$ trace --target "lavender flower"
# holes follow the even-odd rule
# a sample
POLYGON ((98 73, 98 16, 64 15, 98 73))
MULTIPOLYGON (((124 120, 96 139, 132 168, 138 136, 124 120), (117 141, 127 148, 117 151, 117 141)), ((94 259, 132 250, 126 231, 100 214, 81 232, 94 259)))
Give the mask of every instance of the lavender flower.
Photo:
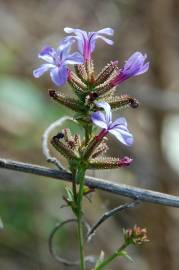
POLYGON ((80 29, 75 29, 67 27, 66 28, 65 26, 64 31, 69 34, 74 33, 75 35, 70 36, 66 37, 66 40, 76 40, 78 45, 78 48, 80 52, 84 57, 84 60, 89 60, 91 57, 91 53, 94 51, 96 43, 96 40, 99 38, 105 41, 107 44, 112 45, 113 43, 113 41, 105 37, 104 35, 107 35, 112 36, 113 34, 113 29, 109 28, 105 28, 100 30, 96 32, 87 32, 80 29))
POLYGON ((137 76, 144 73, 148 71, 149 67, 149 62, 145 63, 145 59, 147 58, 147 55, 142 55, 142 53, 138 52, 134 52, 130 57, 125 63, 124 67, 121 69, 120 69, 118 74, 111 82, 113 86, 115 86, 119 84, 123 81, 131 77, 137 76))
POLYGON ((67 64, 82 64, 83 62, 83 58, 78 51, 71 54, 70 53, 72 42, 67 42, 63 40, 60 44, 56 51, 53 47, 48 46, 43 48, 40 52, 38 56, 40 58, 48 62, 47 64, 43 64, 37 69, 33 71, 34 78, 38 78, 42 75, 47 71, 50 70, 50 75, 53 82, 58 86, 63 85, 66 83, 68 76, 68 71, 67 64))
POLYGON ((127 122, 125 118, 121 117, 112 122, 112 114, 110 105, 106 102, 102 102, 97 102, 96 104, 97 106, 103 108, 105 111, 105 115, 104 113, 99 111, 92 113, 92 114, 91 118, 94 124, 102 128, 103 129, 100 134, 99 136, 102 137, 100 136, 104 137, 108 132, 114 135, 118 140, 124 144, 129 146, 133 144, 133 135, 130 133, 129 132, 127 128, 127 122))

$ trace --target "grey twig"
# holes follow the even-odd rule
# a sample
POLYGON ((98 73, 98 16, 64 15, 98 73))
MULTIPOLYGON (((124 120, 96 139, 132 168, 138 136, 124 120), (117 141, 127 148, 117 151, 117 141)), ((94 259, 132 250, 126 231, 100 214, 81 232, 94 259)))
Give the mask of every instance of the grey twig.
MULTIPOLYGON (((137 199, 141 201, 151 203, 168 206, 177 207, 179 208, 179 197, 171 195, 150 190, 146 189, 139 188, 123 184, 115 183, 105 180, 92 177, 85 177, 85 184, 91 188, 95 189, 99 189, 105 191, 115 194, 134 199, 138 198, 137 199)), ((11 170, 39 175, 54 178, 60 180, 67 181, 71 182, 73 180, 71 174, 67 172, 61 171, 57 169, 52 169, 45 167, 32 164, 19 162, 11 160, 4 159, 0 159, 0 167, 11 170)))
POLYGON ((139 204, 140 201, 137 199, 133 200, 132 202, 121 205, 110 210, 106 212, 99 218, 97 222, 93 225, 88 233, 87 237, 87 241, 90 241, 92 237, 95 233, 96 229, 105 221, 113 216, 117 214, 119 214, 119 212, 126 209, 133 208, 138 204, 139 204))
MULTIPOLYGON (((69 223, 73 223, 78 221, 75 219, 69 219, 67 220, 57 224, 53 229, 50 234, 48 242, 49 248, 50 253, 55 260, 58 261, 63 264, 69 266, 79 265, 81 261, 77 260, 72 261, 64 258, 58 255, 57 254, 54 248, 53 244, 53 240, 56 233, 59 230, 64 226, 69 223)), ((92 255, 88 256, 85 256, 85 263, 88 264, 94 264, 96 261, 96 257, 92 255)), ((88 234, 90 227, 88 223, 84 222, 84 226, 85 226, 87 230, 87 234, 88 234)))
POLYGON ((65 121, 69 120, 73 120, 74 121, 72 117, 64 116, 54 122, 50 125, 49 126, 45 131, 42 137, 42 151, 44 155, 46 158, 47 162, 54 164, 61 170, 64 171, 66 171, 65 167, 58 161, 55 157, 51 156, 50 151, 48 147, 48 142, 50 133, 56 128, 59 127, 61 127, 65 121))
POLYGON ((71 219, 67 220, 56 225, 52 230, 50 234, 48 242, 49 248, 50 253, 53 258, 58 261, 66 265, 72 266, 73 265, 79 265, 79 260, 73 261, 65 259, 58 255, 56 253, 53 246, 53 240, 54 236, 59 229, 63 226, 67 224, 67 223, 76 222, 76 219, 71 219))

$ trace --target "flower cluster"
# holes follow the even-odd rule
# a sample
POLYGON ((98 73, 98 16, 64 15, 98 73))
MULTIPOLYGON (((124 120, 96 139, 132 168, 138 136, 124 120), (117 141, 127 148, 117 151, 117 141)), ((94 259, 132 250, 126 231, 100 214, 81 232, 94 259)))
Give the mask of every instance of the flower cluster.
MULTIPOLYGON (((137 99, 126 94, 120 95, 116 95, 116 87, 129 78, 145 73, 149 68, 149 64, 146 60, 147 56, 139 52, 133 53, 125 63, 123 67, 118 67, 118 61, 111 61, 96 75, 92 56, 95 49, 97 40, 101 40, 110 45, 114 44, 111 38, 113 35, 113 29, 109 28, 105 28, 96 32, 87 32, 80 29, 75 29, 67 27, 63 29, 68 35, 60 42, 57 50, 49 46, 45 46, 40 52, 38 57, 46 62, 33 71, 34 78, 38 78, 46 72, 49 71, 52 82, 57 86, 63 86, 68 83, 72 89, 75 98, 67 96, 61 92, 53 89, 48 90, 50 97, 56 102, 70 109, 74 112, 74 121, 82 127, 83 133, 77 134, 73 134, 68 127, 61 130, 49 140, 51 144, 57 152, 64 156, 67 160, 69 169, 72 175, 72 187, 66 189, 65 204, 70 207, 77 220, 79 245, 80 247, 80 269, 85 270, 84 245, 83 233, 84 213, 82 207, 83 197, 94 190, 90 188, 85 188, 85 174, 87 169, 111 169, 125 167, 131 164, 132 159, 126 156, 122 157, 111 157, 105 156, 109 148, 107 135, 112 134, 119 142, 128 147, 132 145, 134 141, 133 135, 128 129, 127 120, 123 117, 119 117, 113 121, 112 111, 127 107, 134 109, 138 107, 139 103, 137 99), (76 46, 76 51, 70 51, 76 46), (70 69, 69 65, 73 65, 73 69, 70 69), (101 131, 96 131, 99 127, 101 131)), ((104 260, 95 265, 95 269, 100 270, 106 266, 110 261, 119 256, 129 257, 124 250, 129 244, 140 244, 148 241, 146 229, 142 229, 135 225, 133 229, 124 230, 124 238, 125 242, 118 251, 104 260)), ((101 220, 96 224, 101 224, 101 220)))
POLYGON ((45 46, 37 56, 48 63, 43 64, 32 72, 37 79, 47 71, 50 71, 50 76, 54 84, 58 86, 62 86, 68 82, 76 96, 76 98, 69 97, 60 92, 53 89, 49 91, 49 95, 57 102, 69 108, 75 112, 74 118, 85 128, 85 138, 79 138, 79 135, 71 136, 72 141, 77 141, 76 146, 72 149, 67 139, 65 140, 64 136, 58 134, 52 138, 51 142, 55 149, 63 155, 69 160, 73 160, 77 163, 82 159, 85 163, 87 168, 95 169, 96 168, 116 168, 129 165, 133 160, 127 157, 121 158, 112 158, 102 157, 108 148, 107 143, 105 139, 108 134, 115 136, 118 141, 127 146, 131 146, 134 140, 133 135, 129 132, 126 119, 122 116, 112 122, 112 110, 116 110, 125 107, 137 108, 139 104, 135 98, 127 95, 116 95, 116 87, 129 78, 145 73, 149 68, 149 62, 146 62, 147 55, 139 52, 133 53, 125 63, 123 67, 118 67, 118 61, 112 61, 106 65, 98 75, 96 76, 92 56, 95 49, 97 40, 100 39, 109 45, 113 44, 112 40, 107 37, 113 37, 113 29, 109 28, 105 28, 96 32, 87 32, 80 29, 75 29, 68 27, 63 29, 68 35, 60 42, 59 46, 56 50, 49 46, 45 46), (102 129, 98 135, 93 135, 94 125, 102 129), (77 45, 77 52, 71 52, 72 44, 77 45), (69 65, 74 65, 74 70, 69 69, 69 65))
MULTIPOLYGON (((38 57, 48 62, 48 64, 44 64, 34 71, 33 73, 36 78, 39 78, 45 71, 51 70, 50 73, 53 82, 58 86, 63 85, 67 81, 68 75, 68 71, 67 64, 83 64, 86 60, 90 60, 92 52, 95 50, 96 42, 97 39, 101 39, 107 43, 107 44, 112 45, 113 41, 105 37, 105 35, 113 36, 113 29, 109 28, 105 28, 96 32, 86 32, 80 29, 75 29, 67 27, 63 30, 68 34, 74 33, 74 35, 69 36, 65 37, 63 41, 61 41, 59 46, 56 50, 49 46, 44 47, 39 53, 38 57), (70 54, 71 46, 75 40, 77 43, 79 52, 71 53, 70 54)), ((116 75, 113 80, 110 81, 113 86, 119 85, 123 81, 131 77, 139 75, 148 71, 149 66, 149 62, 145 63, 147 55, 143 55, 139 52, 135 52, 125 63, 123 67, 116 72, 116 75)), ((111 65, 113 66, 116 64, 112 62, 111 65)))
POLYGON ((125 242, 125 243, 130 244, 137 244, 139 245, 146 242, 149 242, 149 240, 147 236, 147 232, 146 228, 142 228, 136 225, 131 229, 124 229, 123 231, 125 242))

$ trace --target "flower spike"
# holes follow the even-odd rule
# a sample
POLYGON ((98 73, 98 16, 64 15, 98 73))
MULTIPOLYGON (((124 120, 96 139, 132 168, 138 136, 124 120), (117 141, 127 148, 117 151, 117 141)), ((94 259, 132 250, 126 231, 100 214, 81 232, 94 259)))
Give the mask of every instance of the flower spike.
POLYGON ((70 64, 82 64, 83 62, 83 58, 78 51, 71 54, 70 53, 72 42, 67 42, 63 40, 60 44, 56 51, 53 47, 48 46, 42 49, 38 56, 40 58, 49 63, 45 64, 42 64, 40 67, 33 71, 34 78, 38 78, 42 75, 47 71, 50 70, 50 75, 53 82, 58 86, 64 85, 66 83, 68 76, 69 71, 68 70, 67 65, 70 64))
POLYGON ((101 102, 103 101, 95 103, 97 107, 99 107, 103 108, 105 110, 105 114, 102 112, 101 111, 93 112, 91 116, 92 122, 103 129, 100 134, 103 134, 100 136, 105 136, 109 133, 113 134, 118 140, 124 144, 129 146, 133 144, 133 135, 128 131, 127 126, 127 122, 125 118, 121 117, 112 122, 112 114, 110 105, 106 102, 101 102))
POLYGON ((74 33, 75 35, 70 36, 66 37, 66 40, 76 40, 78 45, 78 48, 80 52, 84 57, 84 60, 90 60, 91 58, 91 53, 94 51, 96 43, 96 40, 100 38, 100 39, 104 40, 107 44, 112 45, 113 45, 113 41, 105 37, 105 35, 112 36, 113 34, 113 29, 111 28, 105 28, 100 30, 96 32, 87 32, 80 29, 77 29, 66 27, 65 26, 64 31, 69 34, 74 33))
POLYGON ((106 158, 100 158, 90 159, 89 164, 89 169, 113 169, 123 167, 129 166, 133 160, 131 158, 127 157, 121 158, 123 159, 117 158, 113 158, 107 157, 109 158, 104 157, 106 158))
POLYGON ((142 53, 138 52, 134 52, 130 57, 125 63, 123 68, 119 70, 118 74, 117 75, 111 82, 112 86, 116 86, 120 84, 123 81, 131 77, 137 76, 144 73, 148 71, 149 67, 149 62, 145 63, 145 61, 147 57, 147 55, 142 55, 142 53))

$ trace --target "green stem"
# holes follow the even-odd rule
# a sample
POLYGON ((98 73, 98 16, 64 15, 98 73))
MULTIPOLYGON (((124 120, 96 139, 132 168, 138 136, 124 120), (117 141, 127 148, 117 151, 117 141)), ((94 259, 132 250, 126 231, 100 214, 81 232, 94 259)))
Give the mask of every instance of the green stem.
MULTIPOLYGON (((76 198, 77 208, 77 214, 76 212, 77 220, 78 234, 80 253, 80 270, 85 270, 86 266, 85 267, 84 252, 84 245, 83 226, 83 217, 82 206, 83 198, 84 182, 86 167, 83 163, 83 159, 82 159, 77 168, 75 176, 75 181, 73 185, 73 189, 74 197, 76 198), (76 183, 79 183, 79 189, 78 194, 76 194, 76 183)), ((90 139, 92 130, 92 126, 91 124, 87 124, 84 128, 85 128, 85 144, 87 145, 90 139)))
POLYGON ((76 183, 75 179, 76 175, 76 170, 74 170, 72 174, 73 176, 72 187, 73 193, 74 201, 77 205, 77 196, 76 183))
POLYGON ((92 131, 92 125, 91 124, 87 124, 84 126, 85 132, 85 145, 87 145, 90 139, 92 131))
POLYGON ((85 270, 84 252, 84 245, 83 228, 83 222, 82 217, 83 219, 82 206, 83 195, 84 179, 86 169, 84 166, 80 165, 79 164, 79 168, 77 170, 76 179, 79 183, 80 184, 79 189, 77 201, 77 221, 78 231, 78 235, 80 250, 80 270, 85 270))
POLYGON ((84 253, 84 242, 83 231, 83 227, 82 220, 79 216, 78 221, 78 237, 79 241, 80 253, 80 270, 85 270, 85 266, 84 253))
POLYGON ((117 257, 121 256, 122 255, 122 251, 129 245, 127 244, 123 244, 115 253, 111 255, 105 260, 96 267, 95 270, 100 270, 107 266, 107 265, 117 257))

